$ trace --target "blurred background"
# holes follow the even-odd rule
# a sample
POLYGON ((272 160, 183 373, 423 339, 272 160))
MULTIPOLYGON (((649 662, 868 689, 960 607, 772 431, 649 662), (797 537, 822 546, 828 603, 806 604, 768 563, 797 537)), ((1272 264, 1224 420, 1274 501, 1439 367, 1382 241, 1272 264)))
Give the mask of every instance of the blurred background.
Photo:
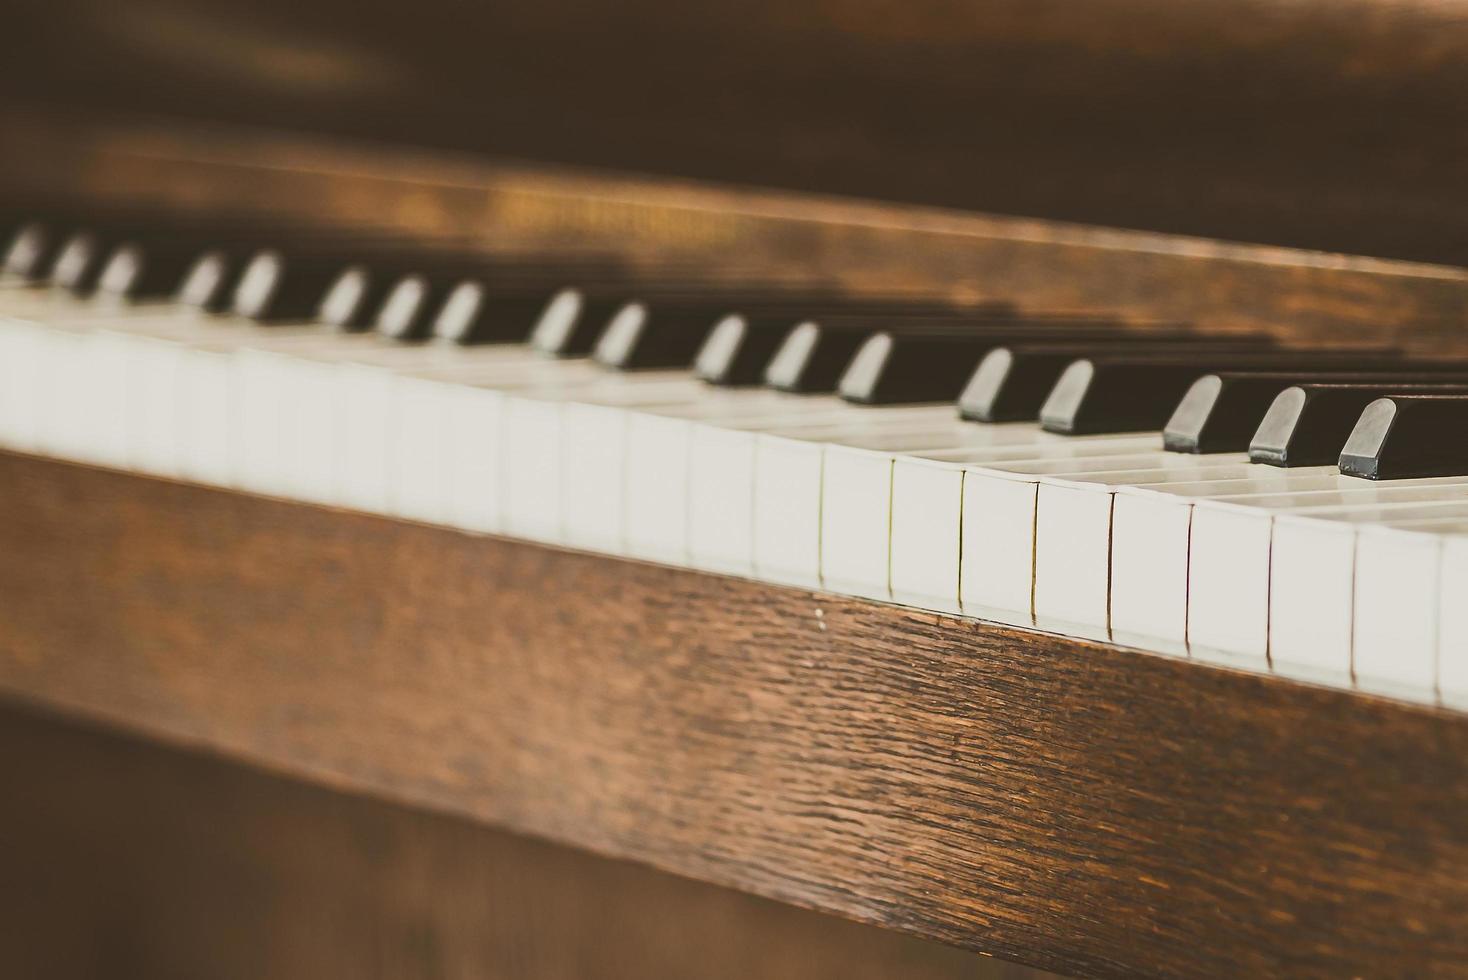
POLYGON ((11 98, 52 107, 179 115, 549 161, 1436 262, 1468 262, 1468 193, 1460 171, 1468 146, 1468 11, 1459 3, 1338 0, 1066 3, 1061 0, 808 0, 744 0, 503 3, 427 0, 408 5, 342 0, 133 0, 124 6, 101 0, 10 3, 0 75, 11 98))

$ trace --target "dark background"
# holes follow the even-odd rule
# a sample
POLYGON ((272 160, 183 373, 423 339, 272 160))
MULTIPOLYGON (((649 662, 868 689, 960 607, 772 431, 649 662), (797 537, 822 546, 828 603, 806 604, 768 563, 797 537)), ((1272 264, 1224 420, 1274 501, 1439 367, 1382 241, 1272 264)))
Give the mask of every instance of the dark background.
POLYGON ((886 0, 742 0, 498 3, 440 0, 388 4, 345 0, 24 0, 11 4, 0 50, 0 81, 13 100, 116 114, 146 112, 375 138, 500 155, 1369 254, 1468 264, 1468 21, 1456 3, 1384 0, 886 0))

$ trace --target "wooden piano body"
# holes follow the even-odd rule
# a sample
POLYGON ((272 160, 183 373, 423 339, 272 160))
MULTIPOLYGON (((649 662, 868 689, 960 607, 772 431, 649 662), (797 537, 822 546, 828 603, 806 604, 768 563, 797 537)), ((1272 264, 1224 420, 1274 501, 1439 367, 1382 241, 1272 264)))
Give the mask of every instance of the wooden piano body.
MULTIPOLYGON (((957 975, 975 962, 919 937, 1065 974, 1412 975, 1463 971, 1468 949, 1468 721, 1457 713, 915 610, 7 454, 0 456, 0 683, 6 697, 0 957, 23 975, 957 975)), ((1468 30, 1441 4, 1112 4, 1085 11, 988 1, 965 14, 928 3, 876 9, 850 4, 503 8, 440 4, 406 10, 147 2, 128 12, 79 0, 16 14, 24 44, 2 69, 17 81, 0 136, 0 188, 6 199, 187 214, 284 216, 307 227, 395 231, 425 244, 473 239, 486 255, 561 248, 696 263, 708 276, 762 269, 872 294, 896 289, 1271 333, 1287 343, 1395 341, 1422 352, 1468 351, 1467 195, 1455 169, 1468 138, 1468 30)))

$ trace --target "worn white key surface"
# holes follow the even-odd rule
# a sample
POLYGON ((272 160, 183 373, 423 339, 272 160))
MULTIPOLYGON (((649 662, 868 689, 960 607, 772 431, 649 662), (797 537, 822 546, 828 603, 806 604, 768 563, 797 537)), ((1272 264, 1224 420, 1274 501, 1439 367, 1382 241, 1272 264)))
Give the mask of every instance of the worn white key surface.
POLYGON ((1355 572, 1355 532, 1349 525, 1281 515, 1273 522, 1270 561, 1270 644, 1276 671, 1309 679, 1349 683, 1351 668, 1351 595, 1355 572))
POLYGON ((1353 662, 1357 684, 1364 689, 1431 702, 1437 699, 1439 610, 1443 536, 1436 531, 1408 527, 1364 526, 1357 535, 1356 562, 1353 590, 1353 662))
POLYGON ((1468 709, 1468 601, 1463 600, 1468 594, 1468 533, 1454 532, 1446 535, 1442 543, 1439 587, 1437 604, 1439 611, 1437 646, 1437 673, 1439 696, 1443 703, 1462 709, 1468 709))
POLYGON ((890 538, 890 579, 894 601, 953 612, 960 612, 961 572, 961 512, 963 501, 963 469, 961 465, 913 458, 899 458, 893 463, 890 538))
POLYGON ((1131 486, 1119 488, 1113 504, 1111 598, 1112 639, 1163 653, 1187 655, 1189 538, 1193 504, 1200 500, 1226 498, 1238 502, 1288 489, 1299 491, 1332 489, 1349 483, 1332 466, 1284 470, 1259 465, 1245 478, 1141 487, 1131 486))
MULTIPOLYGON (((1157 436, 1090 436, 1053 438, 1037 432, 1034 441, 950 450, 928 450, 895 456, 892 478, 890 572, 893 597, 896 601, 953 612, 961 610, 965 565, 962 545, 965 469, 971 465, 987 465, 1000 469, 1008 462, 1019 464, 1040 460, 1083 459, 1161 449, 1157 436)), ((982 561, 977 555, 987 549, 978 549, 972 563, 982 561)))

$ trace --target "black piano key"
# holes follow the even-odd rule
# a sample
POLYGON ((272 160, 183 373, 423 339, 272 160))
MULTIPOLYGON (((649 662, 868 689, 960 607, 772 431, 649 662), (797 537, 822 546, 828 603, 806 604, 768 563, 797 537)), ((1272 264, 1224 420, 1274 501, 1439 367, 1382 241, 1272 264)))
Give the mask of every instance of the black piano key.
POLYGON ((1338 464, 1341 474, 1375 480, 1383 480, 1468 475, 1468 439, 1463 438, 1468 429, 1468 392, 1452 395, 1405 394, 1379 398, 1366 406, 1344 445, 1338 464))
POLYGON ((1214 337, 1172 330, 1148 329, 1144 331, 1135 329, 1100 336, 1097 341, 1083 346, 1072 343, 1004 345, 987 353, 970 378, 959 398, 959 414, 966 419, 985 422, 1034 421, 1063 370, 1078 358, 1114 355, 1122 351, 1129 356, 1164 356, 1170 352, 1196 354, 1202 351, 1227 352, 1270 350, 1270 339, 1258 336, 1214 337))
MULTIPOLYGON (((329 294, 349 270, 358 270, 363 278, 360 300, 355 305, 342 300, 338 317, 346 328, 375 313, 369 293, 387 283, 396 283, 402 275, 423 263, 424 256, 402 240, 388 237, 355 236, 349 237, 325 234, 285 237, 289 247, 266 247, 249 254, 239 272, 231 299, 232 313, 262 322, 315 322, 322 313, 329 294)), ((342 287, 348 297, 360 291, 342 287)))
POLYGON ((592 355, 599 363, 622 370, 666 369, 688 367, 711 329, 714 319, 707 307, 681 307, 633 301, 625 304, 615 312, 596 342, 592 355))
POLYGON ((426 340, 433 336, 437 317, 450 296, 463 280, 456 275, 443 276, 420 274, 410 274, 399 279, 389 292, 374 321, 374 329, 379 335, 400 341, 413 342, 426 340))
POLYGON ((1265 351, 1207 351, 1183 355, 1080 358, 1065 368, 1040 410, 1041 427, 1057 433, 1076 434, 1162 430, 1190 386, 1202 375, 1223 370, 1300 371, 1378 371, 1391 362, 1393 354, 1377 350, 1265 351))
MULTIPOLYGON (((646 345, 647 354, 634 354, 634 360, 645 359, 645 366, 686 366, 697 353, 697 346, 686 356, 690 332, 700 344, 723 318, 734 313, 756 320, 782 320, 787 328, 807 319, 865 324, 868 329, 909 321, 926 324, 931 331, 947 326, 955 331, 979 318, 1012 317, 1011 309, 995 303, 965 311, 948 304, 915 301, 901 296, 853 299, 831 291, 820 291, 775 284, 745 283, 737 293, 716 287, 690 292, 686 284, 678 284, 667 290, 654 289, 628 299, 642 311, 628 313, 619 330, 621 338, 646 335, 636 348, 646 345), (645 319, 647 324, 637 333, 625 324, 645 319), (662 358, 656 353, 670 343, 676 348, 662 358)), ((608 332, 597 339, 598 351, 604 342, 615 347, 619 335, 612 333, 608 332)), ((611 320, 624 316, 619 308, 611 320)))
POLYGON ((1302 384, 1283 389, 1272 402, 1249 445, 1249 456, 1252 461, 1277 466, 1304 466, 1327 465, 1337 462, 1347 440, 1366 406, 1380 397, 1400 392, 1454 392, 1459 387, 1448 383, 1435 384, 1430 381, 1420 383, 1382 382, 1359 384, 1302 384))
POLYGON ((357 262, 340 255, 291 254, 275 249, 266 249, 255 253, 247 260, 236 284, 231 303, 232 311, 238 315, 264 322, 313 321, 328 291, 341 274, 357 262))
MULTIPOLYGON (((460 345, 526 343, 546 317, 552 304, 563 291, 560 287, 563 282, 515 281, 501 277, 492 276, 459 281, 445 295, 431 326, 433 338, 460 345)), ((594 340, 594 334, 584 342, 581 354, 588 352, 594 340)), ((547 343, 558 352, 566 343, 563 335, 558 343, 547 343)))
POLYGON ((138 300, 159 300, 176 296, 204 249, 196 245, 171 248, 129 240, 121 243, 109 254, 97 278, 96 292, 100 296, 115 299, 138 300))
MULTIPOLYGON (((983 335, 997 345, 1014 345, 1043 340, 1070 351, 1055 371, 1078 355, 1074 351, 1095 352, 1094 340, 1114 336, 1119 324, 1110 318, 1066 314, 1023 314, 1010 310, 980 308, 976 310, 921 313, 898 311, 878 315, 868 312, 845 315, 826 315, 801 323, 789 333, 769 364, 764 383, 779 390, 801 393, 828 393, 836 391, 842 375, 864 341, 885 329, 909 334, 951 334, 968 337, 983 335), (1078 348, 1083 341, 1093 342, 1078 348)), ((1158 336, 1172 335, 1168 328, 1158 328, 1158 336)))
POLYGON ((790 322, 799 319, 804 310, 822 305, 819 300, 804 301, 794 295, 773 297, 765 294, 752 296, 743 295, 713 296, 695 301, 673 301, 663 298, 625 302, 613 313, 593 348, 592 357, 601 363, 623 370, 664 369, 690 367, 703 344, 717 323, 732 312, 740 310, 770 311, 787 309, 790 322))
POLYGON ((764 372, 764 383, 777 390, 806 394, 822 394, 835 392, 842 375, 862 344, 875 332, 876 328, 857 328, 850 326, 835 326, 815 320, 806 320, 790 330, 775 351, 764 372))
POLYGON ((844 399, 867 404, 891 404, 959 400, 984 358, 998 348, 1020 344, 1051 345, 1074 352, 1077 348, 1093 352, 1102 344, 1109 350, 1126 342, 1116 323, 1108 319, 1049 316, 986 318, 961 317, 933 320, 898 321, 893 330, 885 330, 867 339, 842 377, 837 389, 844 399))
POLYGON ((372 328, 398 280, 378 268, 360 262, 346 266, 331 281, 317 305, 313 319, 317 322, 344 332, 359 332, 372 328))
POLYGON ((843 399, 864 404, 894 404, 955 401, 983 355, 1004 341, 980 331, 966 334, 918 334, 895 331, 882 331, 866 339, 842 375, 837 390, 843 399))
POLYGON ((87 296, 94 292, 110 254, 119 243, 117 235, 96 229, 77 230, 65 238, 55 257, 47 279, 53 287, 67 291, 77 296, 87 296))
POLYGON ((271 239, 317 238, 320 234, 293 229, 269 229, 188 221, 179 223, 138 222, 136 227, 114 237, 116 245, 109 251, 95 283, 99 297, 139 301, 171 299, 198 308, 220 313, 228 306, 229 293, 246 257, 261 248, 263 241, 271 239))
POLYGON ((791 330, 790 316, 776 314, 761 316, 752 314, 732 313, 717 323, 698 352, 694 366, 695 374, 703 380, 719 386, 748 386, 764 383, 766 369, 791 330))
POLYGON ((1398 365, 1392 374, 1323 374, 1315 372, 1270 372, 1248 373, 1222 372, 1202 376, 1189 388, 1163 430, 1164 446, 1168 451, 1200 454, 1247 451, 1268 410, 1280 393, 1291 386, 1303 383, 1316 384, 1417 385, 1425 373, 1442 378, 1443 383, 1468 382, 1468 365, 1461 362, 1443 362, 1438 364, 1398 365), (1416 374, 1403 373, 1408 367, 1416 369, 1416 374))
POLYGON ((223 249, 211 248, 203 251, 190 263, 187 271, 174 296, 174 300, 181 305, 205 312, 219 314, 231 310, 236 289, 247 263, 248 255, 223 249))
POLYGON ((993 303, 967 310, 894 298, 819 303, 806 308, 749 309, 730 314, 723 335, 710 334, 707 364, 695 368, 703 379, 722 386, 765 384, 780 390, 802 393, 834 393, 843 372, 864 340, 882 329, 971 332, 975 323, 1010 322, 1018 316, 1011 307, 993 303))
POLYGON ((554 293, 537 316, 530 334, 530 346, 542 353, 558 357, 585 357, 591 355, 608 321, 626 302, 624 294, 614 297, 593 295, 580 288, 563 288, 554 293))
POLYGON ((8 244, 0 270, 6 277, 33 283, 43 282, 54 268, 56 258, 67 237, 67 232, 62 228, 40 222, 31 222, 21 226, 15 233, 8 244))

